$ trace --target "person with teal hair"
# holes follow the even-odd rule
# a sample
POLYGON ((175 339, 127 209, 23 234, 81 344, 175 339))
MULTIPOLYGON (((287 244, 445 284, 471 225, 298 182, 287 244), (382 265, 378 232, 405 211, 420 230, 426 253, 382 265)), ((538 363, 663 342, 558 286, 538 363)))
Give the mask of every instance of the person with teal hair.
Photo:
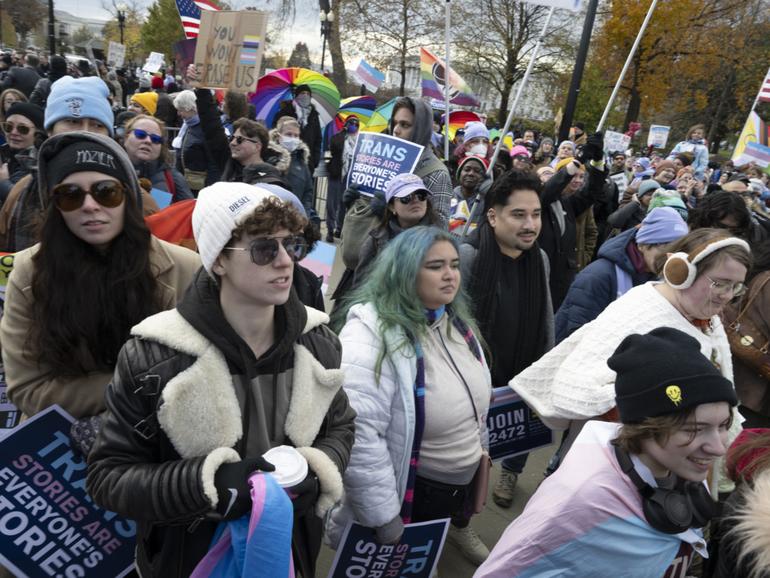
POLYGON ((491 377, 476 330, 462 291, 458 243, 449 233, 434 227, 415 226, 393 238, 373 263, 365 282, 353 291, 341 312, 346 320, 340 334, 344 388, 356 413, 356 437, 349 466, 344 476, 345 496, 327 522, 327 541, 336 548, 346 524, 351 519, 374 530, 375 539, 384 544, 398 544, 405 524, 444 518, 453 519, 448 536, 473 563, 480 564, 490 552, 468 525, 473 512, 474 482, 486 444, 486 416, 491 394, 491 377))

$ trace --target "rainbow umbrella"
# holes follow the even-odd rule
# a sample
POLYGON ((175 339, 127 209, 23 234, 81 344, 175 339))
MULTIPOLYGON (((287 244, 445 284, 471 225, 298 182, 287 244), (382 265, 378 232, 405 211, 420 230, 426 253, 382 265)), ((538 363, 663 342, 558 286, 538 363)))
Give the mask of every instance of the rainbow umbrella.
POLYGON ((326 125, 324 132, 324 147, 328 148, 331 137, 338 133, 343 129, 345 121, 351 116, 356 116, 360 122, 361 130, 365 127, 376 107, 376 99, 370 95, 356 96, 343 99, 340 104, 339 109, 332 122, 326 125))
MULTIPOLYGON (((503 140, 503 144, 505 144, 509 149, 513 147, 513 140, 512 133, 509 132, 503 140)), ((502 132, 500 129, 490 129, 490 141, 491 141, 500 136, 502 132)))
POLYGON ((377 108, 371 116, 364 130, 368 132, 384 132, 388 127, 389 122, 393 113, 393 109, 396 102, 397 98, 394 98, 377 108))
MULTIPOLYGON (((449 115, 449 137, 451 142, 453 140, 458 129, 464 128, 467 122, 480 122, 481 120, 478 114, 470 111, 458 110, 456 111, 451 111, 449 115)), ((442 119, 443 121, 443 114, 442 119)))
POLYGON ((258 81, 256 92, 250 95, 250 102, 255 106, 257 119, 263 120, 268 127, 272 127, 281 102, 292 99, 292 87, 305 84, 309 86, 312 92, 312 101, 319 114, 320 123, 322 127, 326 126, 333 118, 340 103, 340 95, 338 89, 328 78, 317 72, 302 68, 293 67, 276 70, 262 77, 258 81))

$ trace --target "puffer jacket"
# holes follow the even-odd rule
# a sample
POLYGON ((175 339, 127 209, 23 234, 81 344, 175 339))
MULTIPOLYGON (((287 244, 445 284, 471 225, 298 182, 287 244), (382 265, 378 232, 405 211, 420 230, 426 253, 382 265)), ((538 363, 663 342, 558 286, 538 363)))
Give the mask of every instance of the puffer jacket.
MULTIPOLYGON (((228 334, 208 335, 223 322, 223 315, 212 300, 212 292, 202 291, 201 284, 212 283, 202 271, 178 308, 151 317, 136 326, 120 354, 115 374, 106 394, 107 409, 99 436, 89 457, 88 494, 101 506, 137 521, 137 567, 142 577, 187 577, 207 551, 220 518, 215 512, 219 497, 213 480, 220 464, 240 461, 248 443, 253 435, 243 432, 248 411, 243 412, 236 391, 238 370, 230 353, 248 346, 229 343, 227 358, 221 348, 228 334), (192 308, 200 312, 194 326, 181 312, 192 308)), ((293 292, 288 303, 276 309, 294 317, 293 327, 299 335, 294 341, 281 341, 281 351, 273 366, 273 383, 290 378, 288 410, 280 436, 283 444, 292 445, 306 458, 321 487, 314 512, 295 513, 293 543, 295 569, 305 577, 312 577, 321 541, 321 516, 342 497, 342 477, 353 445, 355 416, 342 389, 339 342, 325 325, 329 318, 324 313, 302 306, 293 292)))
POLYGON ((556 314, 555 321, 556 342, 559 343, 579 328, 593 320, 613 301, 618 297, 618 283, 616 267, 627 273, 634 287, 655 278, 653 274, 637 272, 627 253, 628 244, 635 242, 637 229, 633 228, 607 241, 600 247, 597 260, 591 263, 579 273, 571 285, 564 301, 556 314))
MULTIPOLYGON (((399 514, 406 490, 416 417, 413 389, 417 373, 415 356, 401 353, 400 346, 405 338, 402 332, 392 331, 385 335, 385 347, 392 352, 383 360, 379 380, 374 372, 383 344, 378 328, 379 319, 373 304, 359 304, 351 307, 344 327, 340 333, 343 354, 341 367, 345 374, 345 390, 356 413, 356 439, 351 456, 350 466, 345 473, 345 495, 342 503, 334 507, 327 518, 325 540, 336 549, 347 522, 353 519, 367 527, 380 527, 399 514)), ((486 439, 486 430, 482 430, 482 438, 486 439)))
MULTIPOLYGON (((105 410, 104 393, 113 374, 91 366, 83 375, 75 376, 56 375, 45 364, 36 362, 39 352, 35 342, 28 339, 32 321, 32 306, 31 285, 34 272, 33 258, 39 249, 39 244, 15 254, 13 271, 9 278, 6 292, 5 309, 0 325, 0 338, 9 398, 26 416, 31 416, 56 403, 76 418, 96 415, 105 410)), ((150 251, 150 263, 156 272, 161 306, 165 309, 172 309, 182 297, 200 265, 200 259, 197 253, 152 237, 150 251)))
POLYGON ((134 163, 134 167, 139 178, 145 178, 150 180, 153 188, 172 193, 169 189, 166 173, 168 171, 173 183, 174 190, 172 202, 195 198, 183 175, 176 169, 165 164, 159 158, 152 161, 134 163))

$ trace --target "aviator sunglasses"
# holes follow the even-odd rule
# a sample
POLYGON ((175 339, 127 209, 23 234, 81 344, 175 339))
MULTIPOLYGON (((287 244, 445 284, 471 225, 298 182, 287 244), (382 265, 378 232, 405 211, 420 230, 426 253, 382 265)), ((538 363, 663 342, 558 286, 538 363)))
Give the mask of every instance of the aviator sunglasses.
POLYGON ((243 136, 239 136, 231 135, 229 137, 229 142, 233 142, 237 145, 240 145, 245 141, 253 143, 259 142, 255 139, 248 138, 243 136))
POLYGON ((164 138, 160 135, 151 133, 141 129, 133 129, 132 131, 136 138, 140 140, 143 140, 149 137, 152 144, 162 144, 164 138))
POLYGON ((249 251, 251 260, 255 264, 261 266, 267 265, 273 262, 278 255, 279 249, 279 241, 291 259, 295 262, 302 260, 307 254, 308 248, 305 237, 297 235, 292 235, 280 238, 276 237, 265 237, 254 239, 248 248, 236 247, 225 247, 226 250, 249 251))
POLYGON ((52 197, 57 208, 64 212, 69 212, 81 208, 85 200, 85 195, 90 194, 97 203, 104 207, 111 208, 117 207, 123 202, 125 195, 125 188, 120 182, 108 180, 94 182, 87 191, 76 184, 60 184, 55 186, 52 190, 52 197))
POLYGON ((408 205, 415 198, 421 202, 426 201, 428 194, 424 191, 419 191, 402 197, 398 197, 399 201, 403 204, 408 205))
POLYGON ((27 125, 21 124, 17 124, 9 122, 4 122, 0 124, 0 127, 5 134, 9 134, 15 129, 20 135, 25 136, 35 129, 27 125))

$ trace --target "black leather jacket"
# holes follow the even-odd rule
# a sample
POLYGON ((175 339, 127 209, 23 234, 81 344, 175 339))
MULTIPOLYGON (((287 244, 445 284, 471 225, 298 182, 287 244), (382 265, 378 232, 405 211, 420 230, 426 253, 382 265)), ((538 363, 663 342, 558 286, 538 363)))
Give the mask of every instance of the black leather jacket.
MULTIPOLYGON (((155 315, 136 327, 119 356, 115 376, 106 393, 107 412, 103 416, 102 428, 89 458, 88 491, 96 503, 137 522, 137 567, 141 577, 158 576, 165 578, 188 577, 208 549, 219 519, 210 500, 216 466, 206 468, 206 460, 218 451, 232 452, 244 429, 238 412, 228 414, 217 401, 235 395, 229 368, 215 344, 218 338, 199 334, 175 309, 160 317, 155 315), (184 375, 196 375, 200 377, 175 390, 174 380, 180 381, 184 375), (212 351, 222 370, 213 372, 207 364, 212 351), (221 431, 235 426, 235 435, 223 441, 221 431), (211 440, 196 431, 205 429, 209 424, 211 440), (195 399, 210 398, 195 408, 195 399), (178 395, 180 391, 189 394, 193 400, 178 395), (167 345, 177 339, 179 347, 167 345)), ((286 417, 286 444, 316 452, 322 467, 308 459, 312 471, 319 477, 321 493, 315 511, 295 512, 293 550, 296 570, 306 577, 312 577, 321 539, 322 501, 327 507, 342 494, 341 476, 347 465, 354 438, 354 413, 341 386, 339 340, 321 324, 302 332, 281 362, 282 370, 294 368, 290 415, 299 392, 314 399, 296 412, 294 430, 286 417), (300 367, 299 359, 309 351, 313 360, 300 367), (322 403, 315 402, 316 391, 324 390, 322 403), (340 381, 330 388, 328 379, 340 381), (306 385, 297 383, 301 376, 306 385)), ((291 307, 303 307, 292 293, 291 307)), ((308 309, 307 318, 323 315, 308 309)))

